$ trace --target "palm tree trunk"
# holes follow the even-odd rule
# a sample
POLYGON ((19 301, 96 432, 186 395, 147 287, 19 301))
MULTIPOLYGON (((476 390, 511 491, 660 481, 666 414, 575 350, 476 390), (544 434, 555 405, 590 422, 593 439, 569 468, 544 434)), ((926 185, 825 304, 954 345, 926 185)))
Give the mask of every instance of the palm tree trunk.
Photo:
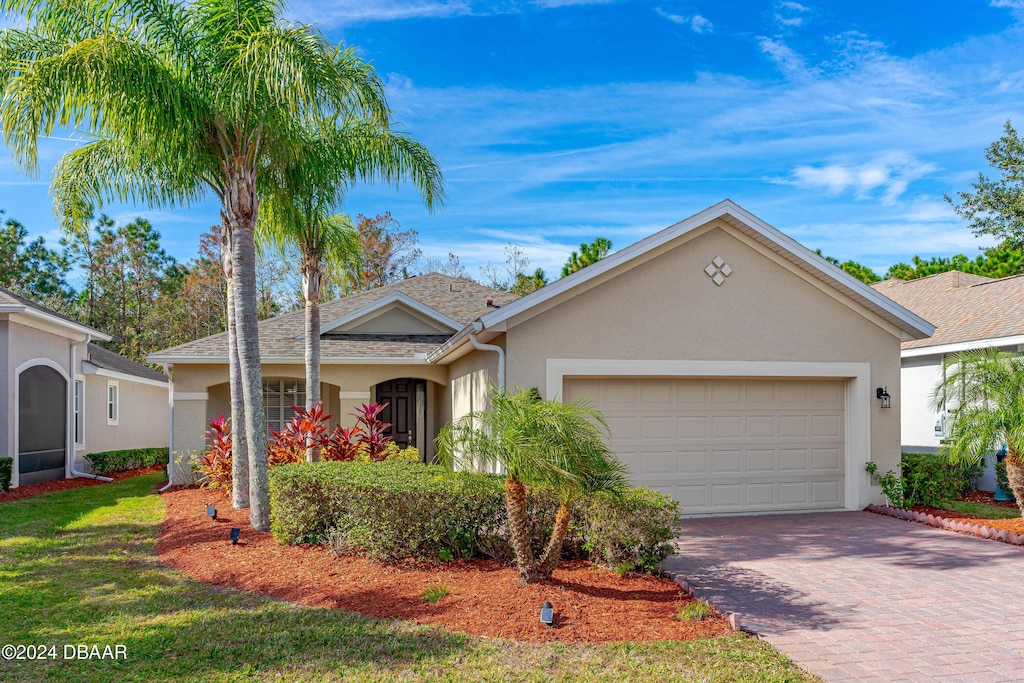
POLYGON ((1019 453, 1010 452, 1005 459, 1006 471, 1009 484, 1023 518, 1024 518, 1024 461, 1019 453))
POLYGON ((226 228, 222 228, 221 250, 223 268, 227 284, 226 320, 227 326, 232 437, 232 504, 235 509, 244 509, 249 507, 249 480, 248 453, 245 423, 245 408, 235 326, 234 300, 232 282, 231 238, 226 228))
POLYGON ((506 506, 508 518, 509 531, 516 564, 522 584, 529 584, 534 583, 543 577, 538 570, 533 555, 529 536, 526 503, 526 490, 524 485, 514 477, 508 476, 505 481, 506 506))
MULTIPOLYGON (((306 407, 309 411, 321 400, 320 391, 320 321, 319 300, 321 292, 321 275, 318 262, 306 255, 303 271, 303 292, 305 300, 305 366, 306 388, 306 407)), ((313 446, 312 441, 307 441, 306 459, 311 463, 319 459, 319 450, 313 446)))
POLYGON ((550 579, 553 572, 557 565, 565 539, 567 535, 571 518, 571 509, 567 502, 562 502, 557 511, 553 530, 546 548, 538 563, 539 571, 545 578, 550 579))
POLYGON ((254 530, 269 531, 270 517, 267 443, 262 392, 262 374, 258 335, 257 298, 254 229, 257 215, 258 199, 255 189, 254 172, 244 169, 231 169, 228 175, 228 191, 224 193, 223 227, 231 231, 233 286, 232 291, 235 302, 235 316, 236 342, 245 408, 245 428, 249 453, 250 524, 254 530))

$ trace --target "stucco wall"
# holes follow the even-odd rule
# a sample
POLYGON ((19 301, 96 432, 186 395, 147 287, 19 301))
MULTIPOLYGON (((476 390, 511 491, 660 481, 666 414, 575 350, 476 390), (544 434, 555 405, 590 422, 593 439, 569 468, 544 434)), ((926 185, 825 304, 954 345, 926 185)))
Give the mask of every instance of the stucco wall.
POLYGON ((85 441, 83 447, 76 445, 76 459, 81 463, 86 453, 136 448, 167 447, 169 440, 168 387, 159 387, 117 379, 119 398, 119 413, 116 425, 107 425, 107 398, 106 394, 109 378, 97 375, 86 375, 84 409, 85 441))
MULTIPOLYGON (((888 386, 894 408, 883 411, 872 396, 870 412, 870 454, 883 471, 898 465, 900 450, 900 373, 899 340, 891 330, 884 329, 769 257, 764 249, 723 223, 683 241, 669 245, 656 256, 536 316, 518 323, 514 319, 507 334, 508 383, 537 388, 548 398, 561 393, 562 387, 546 387, 545 367, 548 358, 732 361, 851 362, 870 364, 870 386, 888 386), (716 285, 703 270, 719 255, 732 270, 721 286, 716 285)), ((846 475, 862 478, 860 490, 868 491, 868 477, 860 470, 846 475)), ((872 488, 871 499, 881 500, 877 486, 872 488)))
MULTIPOLYGON (((373 389, 377 384, 392 379, 408 377, 428 380, 427 430, 438 428, 437 406, 431 407, 432 396, 444 396, 444 389, 432 387, 432 382, 444 388, 448 382, 448 367, 417 363, 409 364, 323 365, 321 369, 323 400, 326 410, 334 416, 331 422, 349 426, 355 423, 355 418, 351 415, 358 406, 373 399, 373 389)), ((227 365, 214 364, 180 364, 173 367, 175 402, 173 449, 181 454, 188 450, 201 451, 204 447, 204 433, 211 418, 230 412, 227 365)), ((302 364, 267 364, 263 366, 263 377, 305 379, 305 370, 302 364)), ((432 445, 428 445, 426 456, 432 456, 432 445)))
POLYGON ((901 417, 903 450, 911 452, 929 452, 940 445, 940 436, 935 435, 935 426, 942 413, 941 409, 932 408, 932 399, 936 387, 942 376, 942 356, 929 356, 918 358, 909 358, 903 361, 901 373, 901 390, 902 402, 900 410, 901 417))

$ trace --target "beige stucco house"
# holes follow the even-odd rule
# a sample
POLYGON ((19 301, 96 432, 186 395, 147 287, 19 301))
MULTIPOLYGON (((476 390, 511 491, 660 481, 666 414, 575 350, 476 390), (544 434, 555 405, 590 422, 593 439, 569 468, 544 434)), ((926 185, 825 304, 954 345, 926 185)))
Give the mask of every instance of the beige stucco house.
MULTIPOLYGON (((433 273, 323 305, 322 392, 329 412, 346 420, 355 403, 373 399, 394 404, 395 437, 416 444, 429 459, 433 438, 444 421, 484 407, 489 383, 535 388, 546 398, 589 399, 603 411, 610 423, 612 446, 630 470, 632 481, 673 494, 690 514, 857 508, 882 499, 863 468, 871 458, 884 470, 897 466, 900 452, 900 411, 882 408, 875 389, 886 386, 898 406, 901 341, 928 337, 933 326, 830 264, 733 203, 726 200, 523 298, 433 273)), ((200 449, 206 421, 228 410, 226 339, 218 335, 154 354, 150 359, 168 366, 173 382, 173 450, 200 449)), ((259 324, 268 425, 276 429, 304 397, 302 358, 302 311, 259 324)))
POLYGON ((0 412, 6 416, 0 423, 0 457, 13 457, 12 487, 89 473, 85 456, 92 452, 168 446, 169 428, 167 419, 168 381, 162 374, 90 343, 109 340, 108 336, 13 293, 0 289, 0 384, 7 388, 0 396, 0 412))

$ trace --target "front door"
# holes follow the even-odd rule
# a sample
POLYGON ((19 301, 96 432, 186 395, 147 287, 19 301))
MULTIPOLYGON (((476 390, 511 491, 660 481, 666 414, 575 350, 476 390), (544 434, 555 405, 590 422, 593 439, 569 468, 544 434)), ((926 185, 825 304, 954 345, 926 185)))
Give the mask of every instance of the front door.
POLYGON ((57 371, 49 367, 40 365, 29 368, 20 373, 18 387, 18 431, 19 485, 23 486, 50 480, 60 479, 65 477, 67 428, 67 382, 57 371))
POLYGON ((382 412, 379 419, 390 424, 387 432, 400 448, 406 448, 411 445, 415 446, 417 442, 416 426, 417 406, 417 384, 423 384, 423 380, 419 380, 408 378, 402 378, 381 383, 376 386, 376 402, 387 405, 382 412))

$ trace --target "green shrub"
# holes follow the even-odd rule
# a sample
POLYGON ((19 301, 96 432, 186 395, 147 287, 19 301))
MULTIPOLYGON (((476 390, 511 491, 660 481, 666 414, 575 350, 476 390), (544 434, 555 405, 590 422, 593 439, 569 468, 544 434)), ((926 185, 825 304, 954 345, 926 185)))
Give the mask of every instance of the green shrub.
POLYGON ((715 610, 710 604, 703 600, 697 600, 682 604, 677 611, 677 619, 685 621, 702 621, 714 616, 715 610))
POLYGON ((167 464, 169 455, 168 448, 164 447, 157 448, 129 449, 91 453, 85 456, 95 474, 105 476, 115 472, 120 472, 160 464, 167 464))
MULTIPOLYGON (((272 533, 280 543, 326 543, 340 553, 357 552, 384 560, 410 558, 423 560, 465 558, 486 554, 506 562, 512 558, 507 532, 503 479, 500 475, 451 471, 439 466, 414 462, 390 461, 372 463, 342 462, 293 463, 270 470, 272 533)), ((679 505, 662 494, 644 489, 631 489, 619 497, 604 495, 573 505, 573 518, 562 559, 587 558, 614 567, 626 562, 641 570, 650 571, 673 550, 668 541, 674 537, 679 505)), ((544 549, 560 500, 550 491, 531 489, 528 496, 531 541, 536 551, 544 549)))
POLYGON ((901 466, 904 494, 904 503, 908 506, 915 505, 938 506, 947 501, 962 497, 972 489, 973 479, 981 476, 983 469, 980 462, 974 465, 964 466, 950 464, 947 456, 940 454, 914 453, 902 453, 901 466))
POLYGON ((678 502, 661 492, 641 487, 627 489, 620 497, 602 492, 585 504, 582 524, 585 549, 593 560, 614 567, 627 563, 632 564, 634 569, 646 572, 653 572, 659 563, 675 551, 669 541, 677 536, 680 508, 678 502))
POLYGON ((12 476, 13 459, 6 457, 0 457, 0 492, 5 492, 10 489, 12 476))
POLYGON ((444 583, 439 583, 435 584, 432 584, 426 587, 421 596, 422 601, 429 604, 436 603, 451 593, 451 589, 444 583))

